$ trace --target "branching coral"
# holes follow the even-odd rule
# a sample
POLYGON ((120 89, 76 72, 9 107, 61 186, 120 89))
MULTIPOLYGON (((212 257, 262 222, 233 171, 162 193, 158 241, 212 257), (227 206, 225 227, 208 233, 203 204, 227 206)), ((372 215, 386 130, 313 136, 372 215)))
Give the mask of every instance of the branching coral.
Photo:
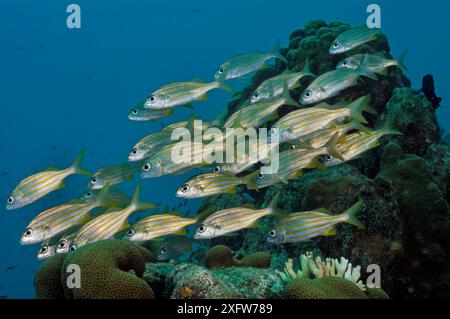
POLYGON ((356 284, 362 291, 366 291, 365 286, 360 279, 361 273, 361 266, 354 267, 346 258, 342 257, 339 259, 326 258, 324 262, 319 255, 315 258, 313 252, 305 252, 307 253, 300 256, 300 268, 296 272, 294 269, 294 263, 293 259, 290 259, 285 263, 284 272, 278 271, 277 272, 283 279, 286 282, 290 282, 298 278, 308 278, 339 277, 343 278, 356 284))

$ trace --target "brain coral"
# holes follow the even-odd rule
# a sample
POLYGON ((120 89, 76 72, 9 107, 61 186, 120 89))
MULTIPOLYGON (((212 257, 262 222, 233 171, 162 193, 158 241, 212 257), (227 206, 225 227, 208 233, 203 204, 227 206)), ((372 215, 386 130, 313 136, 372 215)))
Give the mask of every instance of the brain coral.
POLYGON ((41 265, 36 272, 35 276, 34 283, 36 294, 36 299, 64 299, 64 291, 63 287, 61 283, 61 267, 67 254, 58 254, 46 260, 41 265))
POLYGON ((379 289, 372 291, 372 289, 368 289, 368 294, 364 293, 357 285, 340 277, 323 277, 319 279, 298 278, 292 281, 284 290, 284 297, 288 299, 351 299, 388 298, 386 294, 379 289))
POLYGON ((66 298, 83 299, 149 299, 154 298, 154 293, 148 284, 141 278, 144 272, 146 257, 148 257, 148 253, 143 253, 143 249, 129 242, 118 240, 106 240, 84 246, 68 255, 65 259, 62 266, 62 276, 63 283, 67 281, 68 274, 64 271, 69 265, 74 264, 79 266, 81 271, 81 289, 73 289, 65 288, 65 292, 66 298), (130 272, 134 270, 134 274, 130 272))

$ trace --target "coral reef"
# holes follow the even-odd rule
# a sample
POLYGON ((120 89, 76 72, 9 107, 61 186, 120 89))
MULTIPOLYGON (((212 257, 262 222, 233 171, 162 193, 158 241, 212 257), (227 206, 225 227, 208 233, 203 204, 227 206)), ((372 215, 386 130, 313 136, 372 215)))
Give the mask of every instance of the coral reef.
MULTIPOLYGON (((256 251, 264 251, 271 256, 271 266, 277 269, 283 269, 287 260, 308 251, 314 251, 314 255, 331 256, 344 256, 361 267, 361 279, 364 284, 367 274, 365 270, 372 264, 380 265, 383 289, 393 298, 450 297, 450 265, 448 261, 450 217, 448 206, 450 195, 450 146, 443 139, 435 112, 436 108, 421 92, 410 88, 411 82, 399 68, 388 68, 386 75, 380 75, 378 81, 364 79, 362 85, 343 91, 338 97, 328 100, 330 104, 343 100, 349 101, 369 93, 372 97, 371 104, 378 112, 378 116, 368 116, 369 126, 378 128, 389 119, 393 128, 404 135, 383 137, 379 147, 350 162, 325 170, 315 170, 305 173, 300 179, 273 186, 259 192, 249 191, 238 194, 228 194, 210 198, 203 202, 212 211, 244 204, 250 196, 255 207, 264 207, 275 193, 280 192, 280 208, 292 212, 309 210, 323 207, 336 214, 351 206, 358 199, 364 200, 365 204, 359 218, 367 228, 363 231, 344 224, 338 225, 338 234, 331 238, 324 237, 298 244, 273 245, 266 242, 267 234, 277 222, 277 218, 268 218, 261 220, 259 227, 238 233, 232 237, 212 241, 212 245, 225 244, 236 252, 237 256, 245 256, 256 251)), ((388 58, 392 58, 387 38, 383 37, 340 55, 330 55, 327 50, 336 36, 351 27, 345 23, 314 20, 290 35, 288 48, 281 50, 288 61, 287 65, 278 62, 273 66, 262 69, 255 74, 250 84, 241 91, 236 92, 227 109, 228 116, 243 106, 258 85, 263 81, 288 69, 294 71, 302 70, 308 57, 313 74, 322 74, 333 69, 339 61, 353 54, 384 52, 388 58)), ((371 289, 364 294, 356 290, 355 294, 327 288, 329 293, 319 293, 320 286, 336 287, 343 279, 328 276, 318 279, 297 278, 290 283, 291 289, 286 289, 285 297, 297 297, 295 286, 304 287, 300 294, 304 297, 343 297, 386 298, 385 292, 371 289)), ((290 92, 296 100, 311 79, 305 77, 300 87, 290 92)), ((286 114, 291 108, 283 105, 278 111, 279 116, 286 114)))
POLYGON ((287 299, 385 299, 390 298, 380 289, 368 289, 367 294, 350 281, 340 277, 327 276, 318 279, 298 278, 292 281, 284 290, 283 297, 287 299))
POLYGON ((294 271, 293 260, 289 259, 285 264, 284 273, 277 271, 287 283, 298 278, 303 278, 307 279, 313 276, 316 278, 321 278, 329 276, 340 277, 352 282, 358 286, 362 291, 366 291, 366 288, 360 279, 361 275, 361 266, 353 267, 346 258, 342 257, 339 261, 338 259, 327 258, 324 262, 319 255, 315 259, 312 252, 308 252, 300 256, 301 269, 296 272, 294 271))
POLYGON ((271 264, 271 257, 269 254, 262 252, 257 252, 246 255, 239 259, 235 257, 232 250, 228 247, 224 245, 218 245, 211 248, 208 252, 205 257, 205 266, 207 269, 214 270, 240 266, 238 267, 265 268, 269 268, 271 264))
POLYGON ((146 261, 154 261, 150 253, 143 248, 129 242, 118 240, 104 240, 84 246, 74 252, 56 255, 44 263, 35 275, 36 298, 57 297, 64 297, 70 299, 121 299, 132 298, 145 299, 154 298, 154 293, 148 284, 142 278, 146 261), (80 267, 80 288, 71 289, 65 284, 70 274, 63 270, 68 269, 68 265, 76 265, 80 267))
POLYGON ((63 286, 61 282, 61 268, 65 258, 67 254, 58 254, 46 260, 41 265, 36 272, 35 277, 34 283, 36 299, 64 299, 65 296, 63 286))

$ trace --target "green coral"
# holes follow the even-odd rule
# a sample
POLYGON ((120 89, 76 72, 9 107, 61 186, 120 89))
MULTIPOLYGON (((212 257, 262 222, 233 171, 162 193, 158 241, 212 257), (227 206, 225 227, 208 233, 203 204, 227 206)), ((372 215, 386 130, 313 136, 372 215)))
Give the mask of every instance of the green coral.
MULTIPOLYGON (((69 265, 74 264, 79 266, 81 271, 81 289, 65 289, 66 297, 78 299, 154 299, 154 293, 148 284, 142 278, 144 271, 147 254, 143 254, 143 249, 129 242, 118 240, 104 240, 88 245, 82 247, 71 253, 65 258, 62 269, 66 269, 69 265)), ((63 282, 65 282, 68 274, 63 271, 63 282)))
POLYGON ((216 269, 220 269, 232 267, 239 265, 239 261, 233 256, 233 251, 228 247, 224 245, 218 245, 211 248, 208 252, 205 257, 205 267, 212 270, 216 269))
POLYGON ((368 299, 369 297, 355 284, 340 277, 325 277, 317 279, 299 278, 292 281, 284 290, 283 297, 287 299, 368 299))
POLYGON ((61 282, 61 267, 67 254, 58 254, 49 258, 43 262, 36 272, 34 280, 35 293, 36 299, 64 299, 64 291, 63 286, 61 282))
POLYGON ((142 278, 146 261, 154 261, 152 254, 145 249, 132 243, 119 240, 104 240, 84 246, 74 252, 67 254, 59 254, 45 261, 35 275, 36 298, 61 298, 86 299, 147 299, 154 298, 154 293, 148 284, 142 278), (70 265, 77 265, 80 269, 81 288, 69 288, 65 285, 70 274, 66 271, 70 265))
POLYGON ((258 268, 265 269, 270 268, 272 256, 264 252, 256 252, 245 256, 240 259, 240 267, 245 267, 258 268))

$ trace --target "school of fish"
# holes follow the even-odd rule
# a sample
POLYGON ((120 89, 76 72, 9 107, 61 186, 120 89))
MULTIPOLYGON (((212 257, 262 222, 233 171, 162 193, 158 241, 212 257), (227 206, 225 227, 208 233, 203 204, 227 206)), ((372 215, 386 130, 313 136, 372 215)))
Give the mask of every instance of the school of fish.
MULTIPOLYGON (((334 214, 323 208, 305 212, 285 212, 279 206, 280 193, 275 194, 267 207, 258 209, 249 204, 217 211, 207 211, 191 218, 176 210, 159 212, 155 204, 140 202, 140 184, 131 198, 114 186, 134 180, 138 174, 143 179, 186 173, 194 169, 205 169, 210 172, 198 174, 181 184, 174 195, 187 199, 234 193, 245 193, 249 190, 260 190, 278 183, 288 183, 312 169, 324 169, 353 160, 379 145, 382 136, 402 134, 392 128, 388 118, 383 127, 376 129, 368 127, 365 113, 370 116, 376 116, 376 111, 370 106, 371 94, 331 105, 326 100, 338 96, 344 90, 359 85, 363 80, 375 81, 392 66, 406 70, 404 63, 405 53, 394 61, 381 52, 376 54, 357 54, 342 59, 333 70, 316 76, 311 69, 310 59, 306 60, 302 70, 288 70, 261 83, 242 106, 225 120, 221 117, 208 123, 192 115, 185 121, 170 124, 140 139, 130 150, 127 162, 102 167, 92 173, 82 167, 83 150, 68 168, 60 169, 53 167, 27 177, 17 185, 6 200, 6 210, 13 210, 32 204, 52 192, 64 187, 64 181, 68 176, 76 174, 88 176, 87 189, 81 196, 69 202, 42 211, 31 220, 20 238, 21 245, 41 244, 36 257, 41 260, 56 254, 75 250, 90 243, 111 238, 119 238, 140 244, 149 241, 160 241, 158 259, 166 261, 192 251, 192 246, 206 239, 232 235, 239 231, 257 226, 260 219, 272 216, 280 221, 267 235, 267 241, 274 244, 297 243, 321 236, 331 236, 337 233, 336 224, 347 223, 364 230, 356 215, 365 207, 361 199, 345 211, 334 214), (253 145, 234 139, 231 130, 267 128, 267 142, 253 145), (182 134, 207 131, 211 129, 217 133, 212 142, 186 140, 182 134), (292 99, 290 91, 301 87, 301 79, 307 79, 310 84, 302 90, 299 101, 292 99), (130 223, 130 216, 140 211, 149 211, 148 216, 130 223), (292 110, 280 118, 278 110, 288 105, 292 110), (239 154, 227 155, 230 146, 235 150, 242 150, 239 154), (194 233, 187 229, 195 224, 194 233), (283 151, 279 152, 282 145, 288 145, 283 151), (269 170, 276 163, 276 170, 269 170)), ((232 93, 232 88, 226 81, 244 77, 259 70, 272 60, 287 64, 278 43, 271 52, 253 52, 236 55, 218 67, 210 83, 199 80, 169 83, 155 90, 128 112, 130 121, 152 121, 172 115, 177 107, 193 108, 192 103, 207 100, 209 92, 218 89, 232 93)), ((359 25, 339 35, 328 50, 331 55, 342 54, 384 35, 381 30, 359 25)))

